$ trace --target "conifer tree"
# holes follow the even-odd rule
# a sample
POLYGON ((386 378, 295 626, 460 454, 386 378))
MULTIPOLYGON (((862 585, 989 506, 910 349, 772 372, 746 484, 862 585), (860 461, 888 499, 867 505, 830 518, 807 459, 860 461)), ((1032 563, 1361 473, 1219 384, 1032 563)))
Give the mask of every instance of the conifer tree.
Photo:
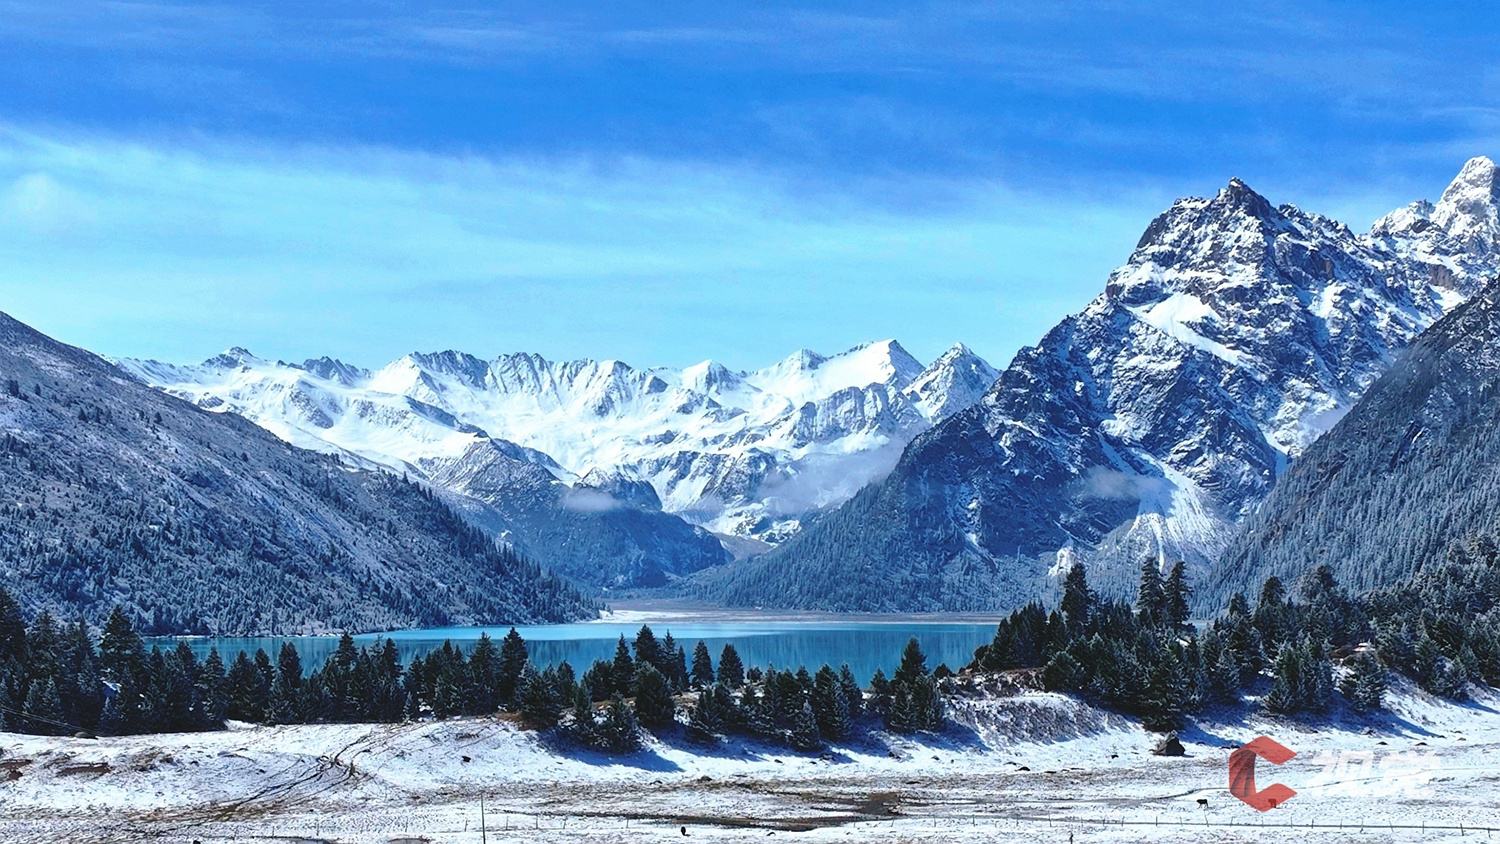
POLYGON ((615 691, 623 695, 632 693, 635 671, 634 661, 631 656, 629 647, 626 643, 625 637, 622 633, 619 638, 612 666, 612 673, 615 691))
POLYGON ((32 681, 26 697, 23 711, 25 730, 37 735, 64 735, 71 732, 63 721, 64 715, 54 680, 50 677, 32 681))
POLYGON ((524 666, 519 685, 518 702, 518 711, 524 721, 535 729, 545 730, 555 726, 560 716, 559 709, 560 703, 553 684, 544 674, 537 672, 532 663, 528 662, 524 666))
POLYGON ((865 706, 864 693, 848 664, 846 663, 841 666, 839 673, 839 683, 842 694, 851 719, 858 719, 864 712, 865 706))
POLYGON ((788 740, 794 749, 804 752, 809 752, 817 750, 823 746, 816 719, 810 703, 805 703, 794 717, 790 730, 788 740))
POLYGON ((1272 687, 1264 701, 1264 706, 1270 711, 1285 714, 1295 713, 1303 708, 1304 690, 1306 686, 1304 658, 1300 649, 1284 648, 1275 660, 1272 687))
POLYGON ((487 634, 482 632, 468 661, 472 693, 472 699, 466 710, 471 714, 485 715, 495 712, 500 706, 500 668, 498 656, 492 640, 487 634))
POLYGON ((228 705, 227 696, 227 680, 222 659, 216 647, 212 647, 198 671, 197 690, 203 729, 216 730, 223 727, 228 705))
POLYGON ((917 639, 913 636, 904 647, 899 664, 893 678, 893 684, 910 684, 927 675, 926 658, 917 639))
POLYGON ((655 666, 646 661, 642 661, 638 665, 633 686, 636 716, 640 723, 648 727, 660 727, 669 725, 673 719, 675 708, 668 679, 655 666))
POLYGON ((871 696, 868 702, 868 709, 875 714, 885 716, 889 711, 894 699, 894 689, 882 669, 877 668, 871 679, 871 696))
POLYGON ((119 606, 115 606, 104 626, 100 643, 100 665, 105 679, 115 683, 138 682, 145 660, 145 648, 130 619, 119 606))
POLYGON ((1365 649, 1358 652, 1349 663, 1350 669, 1341 683, 1341 690, 1352 708, 1357 712, 1365 713, 1376 711, 1382 708, 1385 689, 1385 671, 1378 658, 1372 651, 1365 649))
POLYGON ((705 642, 699 640, 695 647, 692 661, 691 676, 692 685, 700 690, 706 688, 715 682, 715 676, 710 654, 705 642))
POLYGON ((510 708, 514 706, 521 675, 529 657, 525 641, 512 626, 501 642, 495 687, 495 695, 498 705, 510 708))
POLYGON ((1165 601, 1164 587, 1160 572, 1159 561, 1153 558, 1147 558, 1142 562, 1137 596, 1136 611, 1143 625, 1152 626, 1161 623, 1164 615, 1165 601))
POLYGON ((697 699, 690 709, 686 726, 686 732, 691 739, 703 743, 711 743, 716 739, 716 734, 724 724, 725 714, 720 708, 721 700, 714 692, 723 686, 714 685, 701 690, 697 699))
POLYGON ((744 666, 736 650, 732 644, 726 643, 721 653, 718 671, 718 679, 732 690, 740 688, 744 683, 744 666))
POLYGON ((1253 622, 1259 635, 1263 649, 1267 655, 1277 654, 1289 633, 1285 628, 1285 590, 1279 578, 1271 576, 1264 582, 1260 596, 1253 615, 1253 622))
POLYGON ((607 701, 616 692, 612 663, 597 659, 592 666, 585 672, 579 684, 581 691, 586 694, 591 702, 598 702, 607 701))
POLYGON ((1086 570, 1082 563, 1075 562, 1070 568, 1065 578, 1061 606, 1061 610, 1069 626, 1075 630, 1082 631, 1088 623, 1090 611, 1093 603, 1093 596, 1087 582, 1086 570))
POLYGON ((648 625, 643 625, 638 632, 634 645, 634 654, 637 665, 644 663, 652 665, 665 676, 668 672, 661 645, 648 625))
POLYGON ((620 695, 616 694, 606 708, 604 718, 596 731, 603 749, 617 753, 630 753, 640 748, 640 740, 638 719, 631 711, 620 695))
POLYGON ((571 722, 568 728, 568 732, 575 741, 582 745, 591 747, 596 745, 598 738, 596 734, 596 724, 591 700, 581 685, 575 694, 571 722))
POLYGON ((814 677, 814 689, 811 702, 819 733, 824 737, 831 740, 841 740, 849 735, 851 724, 848 702, 840 683, 838 675, 825 663, 814 677))
POLYGON ((1191 589, 1187 579, 1185 563, 1180 560, 1173 564, 1163 588, 1163 625, 1172 630, 1177 630, 1185 627, 1189 619, 1189 600, 1191 589))
POLYGON ((0 587, 0 666, 11 660, 19 662, 24 658, 26 646, 26 629, 20 605, 6 589, 0 587))

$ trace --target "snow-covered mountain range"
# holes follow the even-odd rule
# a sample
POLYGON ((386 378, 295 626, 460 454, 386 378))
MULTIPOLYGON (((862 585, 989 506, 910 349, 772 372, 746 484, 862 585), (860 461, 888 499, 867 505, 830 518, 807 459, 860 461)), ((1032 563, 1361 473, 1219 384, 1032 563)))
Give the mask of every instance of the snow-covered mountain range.
POLYGON ((1234 525, 1261 502, 1285 467, 1340 418, 1414 337, 1500 272, 1500 189, 1492 160, 1470 160, 1435 205, 1421 201, 1382 218, 1367 235, 1290 205, 1275 206, 1237 179, 1210 198, 1181 199, 1149 225, 1126 264, 1111 274, 1102 295, 1019 354, 980 401, 915 439, 892 473, 773 553, 725 573, 712 589, 736 603, 847 609, 962 609, 1011 607, 1036 595, 1075 558, 1092 562, 1090 581, 1115 594, 1126 591, 1142 556, 1188 560, 1200 574, 1223 547, 1234 525))
MULTIPOLYGON (((978 399, 998 373, 985 361, 959 344, 926 367, 893 340, 826 357, 804 349, 765 369, 741 373, 710 360, 684 369, 637 369, 617 361, 550 361, 533 354, 507 354, 487 360, 455 351, 406 355, 373 372, 326 357, 297 364, 263 360, 238 347, 195 366, 126 359, 118 362, 146 382, 205 408, 243 415, 298 446, 341 455, 353 464, 387 466, 511 512, 540 495, 578 513, 631 509, 668 512, 729 539, 738 550, 762 548, 795 532, 808 512, 839 503, 889 470, 911 438, 978 399)), ((544 512, 518 526, 514 511, 495 526, 525 546, 535 545, 528 534, 547 529, 544 512)), ((575 576, 585 576, 586 562, 560 566, 575 576)), ((661 566, 673 575, 702 566, 695 564, 661 566)))

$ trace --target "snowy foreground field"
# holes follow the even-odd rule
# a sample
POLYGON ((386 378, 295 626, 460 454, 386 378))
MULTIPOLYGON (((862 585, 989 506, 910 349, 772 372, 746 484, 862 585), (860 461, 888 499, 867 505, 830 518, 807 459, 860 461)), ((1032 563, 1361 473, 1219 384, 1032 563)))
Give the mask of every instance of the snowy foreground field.
POLYGON ((734 742, 707 750, 678 739, 650 742, 639 755, 615 759, 554 748, 503 720, 480 719, 393 726, 306 726, 242 729, 223 733, 82 740, 0 734, 0 841, 329 842, 632 842, 682 839, 722 841, 1000 841, 1500 841, 1500 813, 1500 699, 1489 696, 1459 707, 1406 690, 1391 694, 1392 713, 1378 720, 1315 728, 1266 720, 1231 726, 1201 725, 1183 734, 1186 757, 1151 756, 1153 738, 1133 722, 1049 693, 957 700, 949 711, 957 724, 943 736, 914 741, 877 736, 818 757, 734 742), (1300 793, 1281 807, 1258 814, 1226 791, 1228 749, 1264 733, 1299 753, 1283 766, 1258 765, 1259 786, 1281 781, 1300 793))

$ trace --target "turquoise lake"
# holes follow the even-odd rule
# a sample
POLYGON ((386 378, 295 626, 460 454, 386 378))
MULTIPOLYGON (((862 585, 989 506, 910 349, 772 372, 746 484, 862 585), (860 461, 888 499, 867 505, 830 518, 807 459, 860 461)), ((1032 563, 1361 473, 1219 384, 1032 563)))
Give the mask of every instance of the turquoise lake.
MULTIPOLYGON (((706 642, 716 665, 724 643, 733 642, 746 667, 771 665, 794 668, 803 664, 813 671, 826 662, 836 667, 847 662, 861 682, 866 682, 878 666, 890 674, 907 640, 916 636, 927 656, 929 669, 944 663, 956 671, 970 660, 975 648, 992 640, 996 626, 991 623, 958 623, 839 621, 705 621, 664 619, 645 621, 659 639, 670 632, 690 657, 697 640, 706 642)), ((540 666, 568 661, 580 675, 595 659, 612 659, 620 634, 631 643, 643 622, 633 620, 516 627, 526 641, 533 662, 540 666)), ((338 637, 188 638, 183 639, 200 655, 206 655, 211 647, 217 647, 227 664, 237 652, 264 648, 273 659, 284 641, 296 645, 308 670, 321 665, 337 646, 338 637)), ((468 653, 484 631, 497 640, 506 634, 509 626, 481 628, 444 628, 355 635, 357 645, 374 646, 389 638, 396 643, 404 662, 437 648, 448 639, 468 653)))

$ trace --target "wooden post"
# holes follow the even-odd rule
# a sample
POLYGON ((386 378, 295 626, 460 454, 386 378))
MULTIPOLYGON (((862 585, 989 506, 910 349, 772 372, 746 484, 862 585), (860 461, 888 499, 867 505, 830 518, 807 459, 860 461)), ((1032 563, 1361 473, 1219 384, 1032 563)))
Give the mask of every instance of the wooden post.
POLYGON ((483 793, 481 793, 480 798, 481 839, 483 844, 487 844, 487 830, 485 814, 485 803, 483 793))

